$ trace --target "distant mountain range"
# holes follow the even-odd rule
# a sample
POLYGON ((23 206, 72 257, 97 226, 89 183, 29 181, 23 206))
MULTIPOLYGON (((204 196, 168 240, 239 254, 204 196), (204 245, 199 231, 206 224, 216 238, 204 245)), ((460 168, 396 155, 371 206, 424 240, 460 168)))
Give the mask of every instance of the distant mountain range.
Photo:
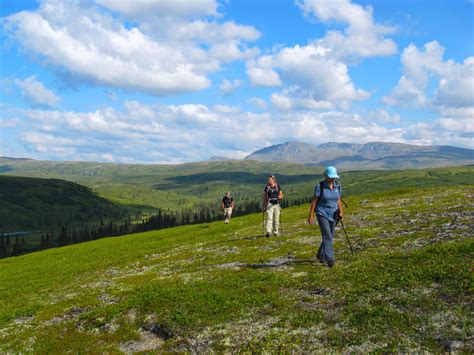
MULTIPOLYGON (((421 168, 429 168, 468 165, 474 165, 474 150, 470 149, 451 146, 425 146, 385 142, 372 142, 364 144, 358 144, 330 142, 318 145, 298 142, 287 142, 281 144, 273 145, 256 151, 244 158, 245 161, 296 163, 304 164, 308 166, 317 166, 334 165, 345 170, 398 169, 421 168)), ((83 162, 40 161, 27 158, 0 157, 0 174, 14 174, 45 177, 35 171, 54 168, 59 170, 66 169, 78 170, 78 175, 91 174, 95 174, 97 169, 104 169, 108 167, 113 170, 117 164, 105 163, 83 162)), ((213 156, 206 161, 193 163, 197 166, 206 166, 213 163, 230 164, 237 163, 242 160, 219 156, 213 156)), ((128 169, 172 169, 172 165, 119 164, 128 169)), ((62 177, 62 175, 52 175, 46 174, 47 177, 62 177)))
POLYGON ((363 144, 340 143, 332 142, 319 145, 295 142, 286 142, 261 149, 256 151, 243 159, 250 160, 302 163, 309 165, 333 165, 345 169, 395 169, 436 167, 474 164, 474 150, 450 146, 422 146, 397 143, 374 142, 363 144))

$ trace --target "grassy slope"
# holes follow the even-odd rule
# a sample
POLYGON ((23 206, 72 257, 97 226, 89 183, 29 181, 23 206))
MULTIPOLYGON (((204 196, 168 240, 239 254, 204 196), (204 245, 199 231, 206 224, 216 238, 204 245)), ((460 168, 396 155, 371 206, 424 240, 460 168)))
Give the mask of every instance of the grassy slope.
POLYGON ((0 231, 12 227, 18 227, 23 221, 34 222, 34 226, 47 223, 56 225, 60 222, 66 222, 83 208, 96 209, 105 211, 107 210, 112 213, 120 211, 120 207, 101 197, 96 195, 88 188, 71 182, 55 179, 44 179, 8 176, 4 176, 0 175, 0 231))
POLYGON ((212 349, 216 350, 321 351, 410 351, 421 350, 440 351, 446 340, 461 340, 465 350, 472 350, 472 307, 474 242, 472 236, 474 186, 401 189, 349 197, 346 224, 357 250, 356 255, 350 255, 340 230, 335 244, 338 261, 336 268, 326 269, 312 262, 319 238, 318 227, 305 225, 308 206, 286 209, 283 214, 284 237, 270 239, 257 238, 261 231, 261 215, 252 215, 234 219, 229 226, 219 223, 190 226, 107 239, 0 260, 0 351, 62 352, 66 350, 79 351, 197 350, 212 349))

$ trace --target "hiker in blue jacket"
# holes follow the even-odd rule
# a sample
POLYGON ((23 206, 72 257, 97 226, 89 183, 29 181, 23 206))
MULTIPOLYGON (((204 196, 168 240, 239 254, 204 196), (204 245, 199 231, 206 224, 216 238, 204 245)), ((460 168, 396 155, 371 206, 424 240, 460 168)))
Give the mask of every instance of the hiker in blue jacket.
POLYGON ((343 219, 343 213, 341 196, 342 192, 341 185, 335 180, 339 178, 336 167, 332 166, 327 166, 324 171, 324 180, 315 186, 314 196, 309 213, 308 223, 313 225, 314 219, 313 212, 316 212, 316 216, 321 232, 322 240, 317 253, 317 258, 321 264, 326 264, 331 268, 335 262, 335 258, 333 245, 334 233, 337 219, 343 219))

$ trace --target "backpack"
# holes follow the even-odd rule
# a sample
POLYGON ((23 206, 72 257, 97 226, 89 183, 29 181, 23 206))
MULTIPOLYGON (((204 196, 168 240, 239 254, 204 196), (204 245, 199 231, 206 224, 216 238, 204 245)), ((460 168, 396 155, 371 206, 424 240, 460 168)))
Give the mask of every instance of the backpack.
POLYGON ((271 188, 270 185, 267 185, 265 189, 267 194, 268 202, 273 205, 278 204, 279 204, 278 195, 281 190, 281 188, 279 184, 277 183, 275 187, 276 188, 271 188))

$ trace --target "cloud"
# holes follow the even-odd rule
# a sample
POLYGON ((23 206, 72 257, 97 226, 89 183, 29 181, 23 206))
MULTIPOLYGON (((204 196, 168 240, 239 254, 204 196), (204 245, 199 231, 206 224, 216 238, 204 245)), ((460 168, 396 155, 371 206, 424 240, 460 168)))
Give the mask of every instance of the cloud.
POLYGON ((474 121, 472 117, 468 119, 458 119, 446 118, 442 118, 436 121, 436 122, 443 131, 464 132, 470 132, 473 138, 474 136, 474 121))
POLYGON ((0 128, 5 128, 3 129, 9 128, 13 128, 17 127, 20 123, 21 122, 19 118, 1 118, 0 121, 0 128))
POLYGON ((97 110, 84 112, 32 109, 23 111, 18 115, 22 122, 22 129, 17 142, 26 153, 20 154, 42 159, 88 160, 145 163, 172 163, 207 160, 212 154, 239 158, 268 145, 294 140, 318 144, 330 141, 361 143, 372 141, 383 141, 425 144, 451 144, 472 147, 472 124, 468 118, 462 120, 443 117, 430 124, 410 124, 406 126, 396 122, 400 118, 385 111, 374 112, 373 116, 334 110, 321 112, 315 111, 295 111, 268 113, 258 113, 240 110, 235 106, 217 105, 210 107, 199 104, 167 105, 148 105, 135 101, 124 102, 122 111, 107 106, 97 110), (385 126, 388 119, 391 126, 385 126), (377 120, 372 119, 377 115, 377 120))
POLYGON ((230 81, 226 79, 224 79, 219 87, 221 91, 224 95, 228 95, 236 90, 241 87, 243 83, 241 80, 235 79, 232 81, 230 81))
POLYGON ((274 67, 273 61, 273 57, 269 55, 265 55, 260 57, 256 60, 249 61, 247 64, 247 74, 249 77, 251 84, 255 86, 268 87, 274 87, 282 85, 282 82, 279 75, 272 67, 274 67))
POLYGON ((423 50, 419 50, 413 43, 403 50, 401 59, 404 74, 390 94, 382 99, 383 103, 390 105, 398 105, 419 108, 429 107, 439 111, 446 107, 458 108, 474 106, 474 57, 468 57, 461 64, 451 60, 443 60, 444 48, 436 40, 425 44, 423 50), (434 92, 429 93, 430 82, 434 83, 435 88, 434 92))
MULTIPOLYGON (((354 100, 363 100, 369 97, 369 94, 363 90, 356 88, 349 77, 347 65, 342 62, 327 57, 326 52, 319 47, 312 44, 305 46, 297 45, 293 47, 287 47, 280 50, 271 57, 260 58, 256 61, 257 65, 264 65, 264 67, 259 69, 264 71, 273 70, 279 70, 278 81, 282 77, 288 86, 279 96, 288 98, 290 95, 294 97, 294 101, 300 102, 299 106, 304 107, 309 106, 301 103, 305 102, 326 108, 334 106, 347 107, 350 102, 354 100)), ((259 79, 254 77, 252 72, 248 70, 251 82, 256 83, 259 79)), ((272 75, 262 75, 267 80, 271 80, 272 75)), ((276 99, 274 96, 274 104, 276 99)))
POLYGON ((235 106, 221 105, 214 105, 213 108, 216 112, 227 114, 237 114, 241 112, 240 108, 235 106))
POLYGON ((247 102, 256 108, 263 110, 267 108, 267 104, 266 101, 261 98, 257 97, 251 97, 247 102))
POLYGON ((391 55, 396 52, 397 46, 393 40, 384 38, 384 35, 394 32, 393 28, 379 24, 374 21, 371 7, 364 8, 358 4, 354 4, 346 0, 332 1, 334 0, 305 0, 296 2, 306 16, 313 16, 325 22, 332 21, 348 25, 344 32, 336 31, 330 31, 321 39, 317 43, 318 46, 329 51, 332 58, 360 58, 383 55, 381 56, 391 55))
POLYGON ((280 93, 273 93, 270 98, 271 103, 280 111, 289 111, 297 109, 306 109, 310 110, 329 109, 333 109, 334 105, 328 101, 317 101, 311 98, 301 98, 292 96, 288 89, 280 93))
POLYGON ((97 3, 104 7, 122 14, 127 17, 136 19, 139 18, 147 18, 152 16, 167 17, 165 16, 182 17, 213 16, 217 15, 217 3, 213 0, 200 0, 186 1, 182 0, 168 1, 130 0, 96 0, 97 3))
MULTIPOLYGON (((201 90, 211 85, 207 75, 220 69, 222 63, 251 57, 259 52, 255 49, 246 47, 246 42, 256 40, 261 34, 251 26, 243 26, 230 22, 221 23, 198 20, 189 21, 185 19, 167 18, 155 26, 143 20, 135 27, 127 25, 122 20, 92 6, 87 6, 88 2, 52 1, 43 2, 37 11, 23 11, 4 18, 4 25, 11 37, 18 41, 25 50, 42 56, 52 66, 67 70, 70 74, 87 80, 92 83, 147 93, 159 96, 201 90)), ((144 13, 149 6, 157 13, 163 8, 167 8, 171 14, 181 8, 188 8, 183 2, 139 2, 135 9, 130 2, 107 1, 100 4, 125 13, 136 11, 137 16, 144 13)), ((201 1, 190 5, 188 10, 199 15, 209 14, 211 10, 202 12, 198 11, 193 7, 211 8, 212 2, 201 1)))
POLYGON ((60 98, 52 91, 46 88, 42 83, 37 80, 35 76, 31 76, 25 79, 17 79, 13 82, 21 89, 23 97, 31 103, 36 105, 55 106, 59 104, 60 98))
POLYGON ((422 88, 419 88, 412 80, 408 79, 404 76, 402 76, 397 85, 392 91, 390 95, 382 98, 382 103, 389 105, 396 105, 404 107, 424 107, 426 103, 426 98, 422 88))
POLYGON ((324 37, 312 40, 307 44, 273 49, 272 53, 264 55, 247 62, 247 74, 252 85, 269 87, 276 86, 284 86, 283 91, 272 96, 272 102, 279 110, 300 109, 313 109, 338 107, 346 110, 352 101, 367 99, 370 95, 364 90, 356 88, 349 75, 348 66, 355 64, 358 60, 369 57, 393 55, 397 49, 396 44, 390 39, 385 38, 386 34, 393 32, 393 28, 376 23, 373 18, 371 8, 366 8, 348 1, 324 1, 309 0, 296 2, 306 16, 314 16, 325 22, 336 22, 346 26, 344 31, 328 31, 324 37))
POLYGON ((439 84, 434 96, 434 102, 436 106, 457 107, 463 107, 474 106, 474 57, 467 58, 463 64, 453 65, 449 70, 449 72, 440 79, 439 84))
MULTIPOLYGON (((452 145, 474 149, 474 132, 471 125, 470 131, 460 132, 459 130, 459 126, 455 125, 447 124, 441 120, 438 120, 433 123, 426 123, 420 122, 412 125, 406 128, 402 136, 404 140, 407 140, 415 144, 452 145)), ((469 123, 464 122, 464 126, 469 123)))
POLYGON ((385 110, 380 108, 371 112, 370 111, 367 117, 369 121, 385 123, 386 124, 396 124, 400 123, 401 119, 399 114, 394 114, 392 115, 385 110))

